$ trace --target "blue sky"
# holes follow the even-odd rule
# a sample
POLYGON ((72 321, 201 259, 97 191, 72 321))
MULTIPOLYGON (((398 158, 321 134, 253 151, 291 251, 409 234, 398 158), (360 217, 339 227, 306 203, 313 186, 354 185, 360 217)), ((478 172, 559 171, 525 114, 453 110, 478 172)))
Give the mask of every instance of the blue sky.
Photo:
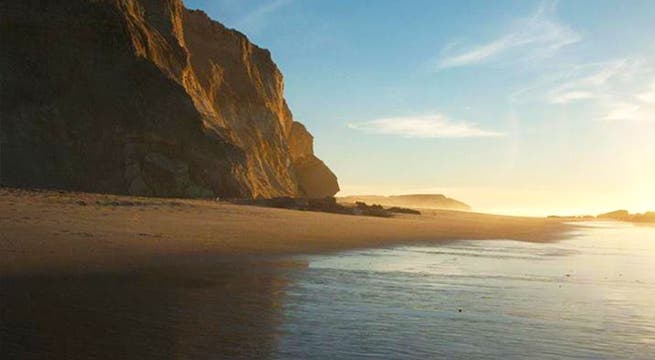
POLYGON ((186 0, 187 7, 203 9, 213 18, 246 34, 254 43, 269 49, 285 77, 285 94, 296 119, 304 123, 315 136, 317 154, 336 172, 344 194, 442 192, 467 202, 479 210, 530 214, 596 212, 623 206, 636 211, 655 209, 655 12, 655 1, 412 1, 186 0))

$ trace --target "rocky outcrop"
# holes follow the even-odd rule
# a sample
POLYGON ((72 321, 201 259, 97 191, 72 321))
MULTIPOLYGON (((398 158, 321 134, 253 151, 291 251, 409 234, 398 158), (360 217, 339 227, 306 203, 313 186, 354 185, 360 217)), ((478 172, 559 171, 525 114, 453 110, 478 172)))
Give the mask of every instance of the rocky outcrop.
POLYGON ((283 79, 269 52, 254 45, 242 34, 213 21, 202 12, 186 10, 180 0, 12 0, 0 3, 0 33, 3 49, 0 60, 0 113, 2 117, 0 178, 3 185, 45 187, 140 195, 202 197, 268 198, 281 196, 304 197, 333 196, 338 190, 336 176, 313 154, 311 137, 298 122, 294 122, 283 96, 283 79))
POLYGON ((394 213, 421 215, 419 211, 411 209, 395 207, 387 209, 378 204, 369 205, 363 202, 359 202, 346 206, 337 202, 336 198, 332 197, 320 198, 301 198, 280 197, 268 199, 236 199, 231 202, 241 205, 249 205, 287 209, 296 210, 323 212, 348 215, 357 215, 381 217, 392 217, 394 213))
POLYGON ((311 198, 320 198, 331 197, 339 191, 337 179, 333 172, 319 159, 314 155, 313 146, 313 137, 300 122, 292 122, 289 138, 289 147, 294 169, 295 169, 299 185, 301 192, 311 198))

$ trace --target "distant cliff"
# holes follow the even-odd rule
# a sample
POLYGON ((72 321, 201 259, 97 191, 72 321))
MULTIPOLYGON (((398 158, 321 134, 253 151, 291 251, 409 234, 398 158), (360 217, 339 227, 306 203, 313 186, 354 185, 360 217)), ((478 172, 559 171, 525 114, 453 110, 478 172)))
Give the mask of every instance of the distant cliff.
POLYGON ((2 185, 58 188, 139 195, 197 197, 215 196, 244 198, 290 196, 322 197, 334 195, 339 189, 336 177, 313 153, 312 138, 302 125, 294 121, 283 96, 283 79, 269 52, 254 45, 242 34, 213 21, 202 12, 186 10, 180 0, 10 0, 0 3, 0 50, 1 179, 2 185))
POLYGON ((418 208, 449 209, 454 210, 471 211, 471 207, 465 203, 452 199, 440 194, 413 194, 409 195, 382 196, 372 195, 348 196, 339 198, 339 202, 345 203, 364 202, 370 204, 378 204, 388 206, 415 207, 418 208))
POLYGON ((598 219, 611 220, 631 222, 644 223, 655 223, 655 212, 647 212, 639 214, 639 213, 632 214, 625 210, 617 210, 609 213, 601 214, 597 216, 598 219))

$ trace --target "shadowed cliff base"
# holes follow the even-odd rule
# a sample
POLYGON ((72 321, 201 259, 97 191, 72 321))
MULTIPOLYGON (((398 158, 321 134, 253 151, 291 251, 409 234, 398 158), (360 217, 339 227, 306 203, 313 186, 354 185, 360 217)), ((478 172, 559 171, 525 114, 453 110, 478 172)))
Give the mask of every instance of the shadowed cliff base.
POLYGON ((250 205, 286 209, 305 211, 312 211, 339 214, 384 217, 391 217, 395 214, 405 214, 420 215, 422 212, 412 209, 396 207, 385 208, 378 204, 367 204, 363 202, 357 202, 354 204, 346 204, 338 203, 334 197, 328 197, 320 199, 292 198, 286 196, 281 198, 242 200, 232 200, 231 203, 242 205, 250 205))

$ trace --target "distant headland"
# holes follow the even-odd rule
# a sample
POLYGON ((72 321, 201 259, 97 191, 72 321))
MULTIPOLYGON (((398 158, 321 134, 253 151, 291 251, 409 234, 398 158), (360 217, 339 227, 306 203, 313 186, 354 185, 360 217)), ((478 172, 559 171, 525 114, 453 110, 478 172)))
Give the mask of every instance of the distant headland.
POLYGON ((407 195, 394 195, 390 196, 370 195, 358 195, 339 197, 338 201, 342 203, 350 203, 363 202, 391 206, 396 206, 420 208, 470 211, 471 207, 467 204, 462 202, 445 196, 441 194, 409 194, 407 195))
POLYGON ((603 220, 620 221, 638 223, 655 223, 655 212, 650 211, 642 213, 631 213, 626 210, 618 210, 601 214, 595 216, 591 215, 569 216, 557 216, 555 215, 549 216, 549 218, 572 221, 584 221, 603 220))

